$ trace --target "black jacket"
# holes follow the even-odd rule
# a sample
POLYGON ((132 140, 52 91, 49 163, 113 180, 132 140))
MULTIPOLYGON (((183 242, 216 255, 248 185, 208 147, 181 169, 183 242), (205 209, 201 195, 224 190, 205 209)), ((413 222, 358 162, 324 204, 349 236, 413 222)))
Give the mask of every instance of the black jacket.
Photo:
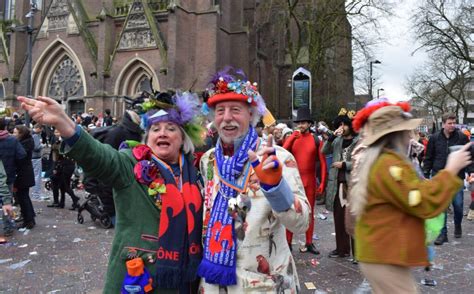
POLYGON ((9 185, 14 183, 16 176, 17 168, 20 163, 20 161, 26 157, 26 153, 23 147, 20 143, 14 136, 7 134, 7 135, 0 137, 0 158, 3 162, 5 170, 7 174, 7 184, 9 185))
MULTIPOLYGON (((135 124, 132 120, 129 114, 126 112, 120 124, 108 127, 100 137, 103 138, 95 138, 105 144, 111 145, 113 148, 118 150, 121 143, 126 140, 130 140, 141 141, 142 134, 142 130, 139 125, 135 124)), ((104 210, 106 212, 111 216, 115 216, 115 209, 113 199, 112 187, 100 181, 85 174, 85 177, 83 182, 86 190, 89 193, 98 195, 103 204, 104 210)))
MULTIPOLYGON (((442 128, 441 130, 433 134, 430 138, 428 143, 424 161, 423 162, 423 170, 425 177, 429 178, 431 174, 433 176, 439 171, 445 167, 449 153, 449 147, 456 145, 466 145, 469 141, 468 137, 459 130, 455 130, 452 135, 448 139, 444 133, 442 128)), ((460 178, 464 179, 465 170, 462 170, 458 175, 460 178)))
POLYGON ((26 152, 26 156, 18 162, 17 171, 17 176, 15 180, 14 186, 17 188, 27 188, 31 187, 35 185, 35 181, 34 172, 31 159, 32 159, 32 153, 34 149, 34 140, 30 135, 20 141, 21 144, 26 152))
POLYGON ((103 143, 110 145, 115 149, 119 150, 118 149, 121 143, 126 140, 130 140, 141 141, 142 135, 142 130, 139 125, 135 124, 132 120, 129 114, 126 111, 121 122, 117 126, 112 128, 107 134, 102 142, 103 143))

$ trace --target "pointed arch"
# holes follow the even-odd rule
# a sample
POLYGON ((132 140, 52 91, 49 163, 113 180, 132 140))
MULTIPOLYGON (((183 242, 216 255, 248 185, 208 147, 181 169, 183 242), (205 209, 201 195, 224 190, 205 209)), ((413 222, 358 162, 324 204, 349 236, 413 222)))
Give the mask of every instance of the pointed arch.
POLYGON ((49 89, 55 74, 59 67, 63 66, 65 64, 73 67, 77 78, 81 84, 82 90, 76 93, 72 91, 70 94, 78 96, 87 96, 87 89, 86 80, 83 68, 79 58, 72 48, 59 38, 58 38, 48 46, 41 55, 35 65, 32 72, 33 90, 33 95, 36 96, 45 95, 43 96, 49 95, 49 89))
POLYGON ((115 87, 114 91, 115 95, 122 96, 131 96, 131 97, 145 89, 142 87, 147 87, 146 79, 150 80, 153 79, 153 88, 156 90, 160 90, 160 86, 159 82, 158 77, 153 69, 151 65, 141 58, 135 57, 126 64, 118 76, 115 87))

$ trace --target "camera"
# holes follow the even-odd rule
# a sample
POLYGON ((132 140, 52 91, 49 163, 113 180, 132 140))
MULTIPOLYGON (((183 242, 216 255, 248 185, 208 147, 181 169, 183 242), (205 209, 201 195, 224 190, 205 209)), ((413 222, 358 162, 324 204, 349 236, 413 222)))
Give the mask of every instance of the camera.
POLYGON ((328 128, 321 124, 318 126, 318 131, 320 131, 320 132, 324 133, 328 132, 328 128))
MULTIPOLYGON (((448 147, 449 151, 449 153, 457 151, 458 151, 465 145, 454 145, 448 147)), ((471 164, 467 166, 465 171, 469 174, 474 173, 474 163, 471 163, 471 164)), ((474 160, 474 145, 471 145, 469 149, 471 160, 474 160)))

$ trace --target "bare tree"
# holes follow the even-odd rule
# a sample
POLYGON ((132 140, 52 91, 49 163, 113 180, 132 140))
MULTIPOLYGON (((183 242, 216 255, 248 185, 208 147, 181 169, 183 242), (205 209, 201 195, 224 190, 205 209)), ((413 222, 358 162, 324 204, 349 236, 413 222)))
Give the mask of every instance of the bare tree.
POLYGON ((407 89, 417 100, 422 101, 429 107, 433 109, 433 113, 451 111, 458 113, 463 118, 463 122, 466 122, 472 98, 469 88, 473 81, 472 78, 473 58, 471 53, 473 44, 472 35, 472 6, 469 1, 461 0, 424 0, 413 16, 413 27, 415 34, 421 45, 416 51, 424 48, 429 54, 429 60, 423 68, 412 76, 406 84, 407 89))
POLYGON ((457 59, 466 61, 472 68, 474 60, 472 54, 473 40, 472 36, 474 11, 471 0, 424 0, 413 17, 416 36, 421 41, 421 45, 418 49, 424 48, 428 51, 447 51, 451 55, 457 59))
POLYGON ((456 113, 461 113, 463 118, 463 122, 466 121, 469 110, 470 101, 469 96, 468 87, 472 80, 469 64, 465 61, 454 57, 450 55, 447 56, 439 53, 439 56, 435 57, 432 66, 432 71, 438 75, 433 78, 433 82, 435 86, 441 93, 445 95, 446 99, 454 102, 449 105, 452 111, 456 113))
POLYGON ((419 68, 417 71, 408 78, 405 84, 406 91, 411 94, 412 100, 412 104, 417 106, 421 108, 425 108, 432 114, 434 121, 438 122, 438 118, 444 113, 448 111, 448 101, 440 92, 436 90, 431 76, 425 72, 423 68, 419 68))
POLYGON ((456 58, 448 52, 432 52, 430 55, 430 60, 424 68, 420 68, 417 72, 410 77, 406 84, 406 88, 416 102, 422 102, 435 114, 442 114, 443 112, 450 111, 461 114, 464 122, 466 121, 468 114, 472 97, 470 97, 469 85, 473 83, 472 76, 472 72, 468 62, 456 58))
MULTIPOLYGON (((263 19, 270 19, 275 16, 274 10, 278 10, 278 18, 284 33, 285 63, 290 65, 292 71, 301 66, 307 67, 313 75, 313 85, 320 88, 313 89, 313 93, 321 89, 321 83, 326 84, 325 88, 338 86, 332 85, 327 81, 334 81, 331 72, 340 57, 337 48, 348 43, 350 48, 348 50, 355 56, 356 64, 351 69, 351 75, 355 71, 360 78, 356 78, 358 84, 368 85, 368 65, 373 55, 371 48, 375 43, 383 41, 378 32, 379 28, 378 19, 382 16, 390 15, 393 7, 390 0, 270 0, 262 1, 259 7, 260 13, 264 15, 263 19)), ((321 92, 318 97, 319 105, 319 116, 333 118, 341 105, 336 104, 333 96, 321 92)))

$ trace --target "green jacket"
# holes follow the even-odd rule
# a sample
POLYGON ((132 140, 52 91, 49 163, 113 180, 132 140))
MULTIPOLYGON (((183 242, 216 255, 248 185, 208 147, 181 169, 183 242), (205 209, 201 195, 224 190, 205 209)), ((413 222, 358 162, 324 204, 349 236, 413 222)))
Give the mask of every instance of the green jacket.
MULTIPOLYGON (((110 254, 105 284, 103 293, 119 294, 126 272, 125 264, 127 255, 131 253, 130 249, 136 249, 136 254, 144 260, 146 267, 152 276, 156 273, 155 266, 148 260, 156 260, 156 253, 158 249, 157 241, 142 237, 144 235, 158 236, 160 217, 160 210, 156 207, 152 198, 148 195, 147 187, 136 181, 133 170, 134 166, 137 162, 129 149, 124 150, 119 152, 108 145, 99 142, 83 131, 78 140, 73 146, 63 145, 61 151, 69 157, 74 159, 88 174, 109 184, 113 187, 113 192, 116 209, 116 217, 115 234, 110 254)), ((155 289, 152 293, 177 293, 177 289, 155 289)))
MULTIPOLYGON (((346 161, 343 160, 342 155, 342 151, 343 137, 336 137, 332 142, 328 141, 325 141, 322 151, 325 155, 332 155, 332 162, 344 161, 345 167, 345 174, 346 182, 349 183, 350 175, 352 168, 352 164, 351 155, 354 148, 359 138, 357 135, 349 147, 348 153, 348 157, 346 161)), ((326 188, 326 208, 330 211, 334 211, 334 202, 336 195, 338 189, 337 184, 338 169, 328 166, 329 170, 328 181, 326 188)))
POLYGON ((2 161, 0 159, 0 197, 1 203, 6 204, 11 204, 12 202, 12 198, 11 193, 8 186, 6 182, 7 180, 7 175, 2 161))

